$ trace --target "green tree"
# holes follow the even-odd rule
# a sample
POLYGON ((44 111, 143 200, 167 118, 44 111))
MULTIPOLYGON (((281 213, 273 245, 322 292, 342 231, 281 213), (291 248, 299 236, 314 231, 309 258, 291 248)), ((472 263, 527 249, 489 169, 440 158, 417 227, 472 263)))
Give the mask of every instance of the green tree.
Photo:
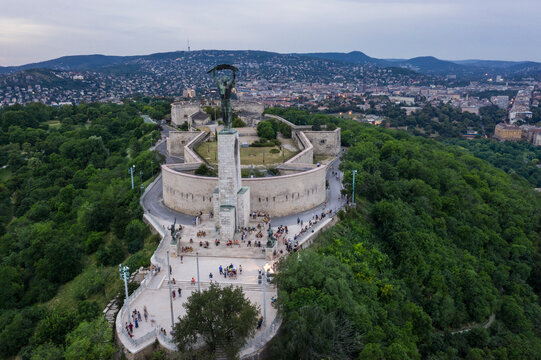
POLYGON ((174 328, 174 340, 180 350, 191 350, 199 335, 211 351, 221 348, 231 357, 235 356, 248 338, 255 331, 258 312, 258 308, 245 297, 241 288, 230 286, 222 288, 213 282, 210 288, 201 292, 194 292, 183 305, 186 310, 186 315, 178 320, 174 328))
POLYGON ((112 358, 115 348, 112 342, 112 331, 104 317, 89 322, 83 321, 78 327, 66 336, 66 343, 65 356, 66 360, 103 360, 112 358))
POLYGON ((269 139, 267 140, 275 139, 276 137, 276 131, 270 121, 263 121, 257 124, 257 135, 262 138, 269 139))
POLYGON ((38 346, 32 350, 30 360, 60 360, 64 359, 64 350, 61 346, 48 342, 38 346))

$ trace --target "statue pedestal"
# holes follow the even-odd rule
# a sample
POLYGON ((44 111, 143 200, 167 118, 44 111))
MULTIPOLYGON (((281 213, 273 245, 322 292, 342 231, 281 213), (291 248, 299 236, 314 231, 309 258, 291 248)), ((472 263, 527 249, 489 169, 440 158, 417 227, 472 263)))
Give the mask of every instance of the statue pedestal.
POLYGON ((241 181, 240 150, 237 130, 223 130, 218 135, 218 186, 213 195, 214 206, 216 217, 216 225, 220 232, 220 240, 225 241, 232 240, 237 228, 247 226, 249 220, 250 206, 250 193, 248 187, 242 187, 241 181))

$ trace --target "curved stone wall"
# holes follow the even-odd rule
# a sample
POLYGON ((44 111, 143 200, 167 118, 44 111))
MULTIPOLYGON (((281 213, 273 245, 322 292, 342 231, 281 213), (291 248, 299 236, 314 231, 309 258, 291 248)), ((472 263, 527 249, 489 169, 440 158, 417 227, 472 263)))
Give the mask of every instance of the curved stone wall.
MULTIPOLYGON (((294 174, 262 178, 242 179, 242 185, 250 187, 250 205, 251 211, 261 211, 266 212, 273 216, 283 216, 306 211, 324 202, 326 197, 325 183, 326 179, 326 167, 322 166, 307 171, 294 174)), ((204 213, 213 210, 212 196, 217 183, 217 178, 198 176, 174 170, 175 165, 162 165, 163 197, 165 205, 177 211, 188 214, 195 215, 201 211, 204 213)))
POLYGON ((242 179, 242 185, 250 187, 250 201, 251 211, 261 211, 269 213, 272 216, 284 216, 305 211, 317 206, 324 202, 326 198, 326 166, 321 166, 310 170, 294 174, 262 178, 251 178, 242 179))
POLYGON ((213 177, 207 177, 194 175, 174 170, 174 166, 166 165, 162 165, 162 175, 163 197, 164 204, 170 208, 183 213, 193 215, 199 214, 200 212, 207 213, 213 209, 212 199, 214 190, 217 185, 217 178, 213 177))

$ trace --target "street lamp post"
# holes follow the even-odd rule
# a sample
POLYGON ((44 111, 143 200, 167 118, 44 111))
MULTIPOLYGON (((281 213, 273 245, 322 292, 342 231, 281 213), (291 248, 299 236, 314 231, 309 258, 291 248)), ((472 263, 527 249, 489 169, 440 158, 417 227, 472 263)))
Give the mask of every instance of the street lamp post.
MULTIPOLYGON (((129 267, 125 266, 122 266, 122 264, 119 264, 119 268, 120 278, 124 281, 125 289, 125 304, 127 308, 128 312, 128 319, 130 319, 131 315, 128 298, 128 290, 127 283, 129 279, 130 274, 129 273, 129 267)), ((131 319, 130 322, 131 324, 131 319)))
POLYGON ((169 292, 170 304, 171 320, 172 328, 171 332, 175 331, 174 330, 174 322, 173 307, 172 294, 171 275, 169 257, 169 251, 167 251, 167 258, 168 268, 167 270, 168 274, 169 292))
POLYGON ((199 267, 199 263, 198 252, 196 252, 196 258, 197 274, 198 291, 198 292, 202 291, 200 289, 200 282, 199 267))
POLYGON ((134 189, 134 185, 133 174, 135 169, 135 165, 131 165, 133 166, 127 171, 131 174, 131 188, 134 189))
POLYGON ((144 186, 142 183, 140 186, 141 193, 141 197, 143 195, 144 187, 144 186))
POLYGON ((355 201, 355 194, 354 190, 355 186, 355 179, 357 172, 357 170, 352 170, 353 181, 352 182, 352 202, 354 205, 355 201))
POLYGON ((263 325, 266 326, 266 287, 267 277, 267 273, 265 268, 263 268, 263 278, 262 276, 263 284, 263 325))
POLYGON ((143 182, 142 179, 143 174, 143 170, 140 170, 140 182, 142 183, 143 182))

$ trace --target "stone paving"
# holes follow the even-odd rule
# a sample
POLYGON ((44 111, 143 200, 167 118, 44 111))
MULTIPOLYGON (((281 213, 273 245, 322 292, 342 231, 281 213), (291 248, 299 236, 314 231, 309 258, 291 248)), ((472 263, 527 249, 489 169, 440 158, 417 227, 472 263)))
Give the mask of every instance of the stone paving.
MULTIPOLYGON (((131 311, 138 309, 143 316, 143 307, 147 307, 150 316, 148 321, 143 320, 133 334, 135 339, 144 338, 144 343, 135 343, 127 338, 127 334, 119 334, 121 341, 133 354, 154 342, 155 336, 147 337, 156 328, 165 328, 169 334, 171 327, 171 318, 169 294, 169 284, 167 274, 167 251, 170 251, 171 279, 176 279, 173 288, 182 288, 182 298, 177 297, 173 302, 174 322, 180 316, 186 315, 182 305, 193 292, 197 290, 197 284, 191 285, 192 276, 197 281, 196 252, 199 252, 199 270, 201 290, 206 289, 210 284, 209 273, 213 274, 212 280, 222 285, 242 286, 246 296, 263 310, 263 292, 262 285, 258 284, 258 270, 271 263, 268 259, 270 254, 265 254, 261 248, 247 246, 247 241, 237 246, 227 247, 223 243, 216 247, 213 240, 217 238, 212 220, 205 219, 197 226, 193 225, 193 218, 170 210, 163 205, 161 180, 159 177, 156 182, 145 194, 141 200, 145 213, 145 217, 161 234, 166 236, 153 257, 153 261, 159 259, 163 264, 160 272, 150 278, 145 287, 130 304, 131 311), (168 228, 173 222, 175 217, 178 224, 183 224, 181 246, 193 246, 193 252, 183 254, 182 264, 171 245, 168 228), (225 279, 219 276, 218 266, 225 266, 232 264, 238 269, 241 264, 244 271, 235 279, 225 279), (210 244, 209 249, 199 248, 199 240, 208 240, 210 244), (208 232, 204 238, 195 236, 200 229, 208 232), (191 236, 194 241, 193 245, 188 242, 191 236)), ((296 220, 302 220, 304 226, 317 215, 332 209, 333 214, 345 204, 345 198, 340 196, 342 175, 333 176, 330 168, 328 174, 329 186, 326 203, 304 213, 272 219, 271 223, 274 231, 280 225, 288 225, 289 233, 285 237, 292 240, 295 234, 300 234, 301 226, 296 220)), ((275 328, 276 309, 271 306, 270 299, 277 296, 275 285, 269 284, 266 288, 266 307, 267 323, 255 334, 254 339, 261 339, 258 345, 248 345, 244 352, 251 351, 270 339, 263 339, 274 334, 275 328)), ((276 251, 279 257, 281 249, 284 256, 287 253, 281 237, 277 244, 276 251)), ((266 240, 266 231, 262 230, 264 237, 260 239, 255 239, 255 232, 246 239, 259 240, 264 244, 266 240)), ((128 319, 127 313, 123 319, 117 319, 117 324, 124 324, 128 319)), ((339 159, 332 163, 336 171, 339 159)), ((304 234, 310 234, 314 226, 304 234)), ((160 148, 166 148, 162 143, 160 148)), ((241 238, 238 234, 234 238, 241 238)))
MULTIPOLYGON (((213 281, 223 286, 242 286, 246 297, 261 308, 263 312, 263 286, 258 284, 258 270, 263 268, 265 264, 265 259, 233 258, 222 258, 199 256, 199 269, 201 285, 201 290, 207 289, 210 284, 208 274, 213 273, 213 281), (234 280, 229 278, 225 279, 219 275, 218 266, 224 266, 231 264, 238 268, 242 264, 243 272, 234 280)), ((144 306, 146 306, 149 314, 148 322, 143 319, 138 329, 134 329, 134 338, 145 335, 155 327, 166 329, 169 334, 171 327, 171 319, 169 289, 167 269, 163 269, 154 277, 158 279, 160 284, 158 289, 145 289, 130 305, 131 311, 137 309, 143 315, 144 306)), ((169 257, 172 271, 171 279, 175 279, 175 285, 171 284, 177 295, 173 301, 173 310, 175 323, 179 316, 185 316, 185 310, 183 305, 191 294, 198 289, 197 282, 192 286, 191 281, 192 277, 197 280, 196 256, 184 256, 181 265, 179 257, 169 257), (182 297, 178 297, 177 288, 182 288, 182 297)), ((271 321, 276 317, 276 311, 270 302, 271 296, 277 296, 274 286, 269 284, 266 289, 267 317, 271 321)))

